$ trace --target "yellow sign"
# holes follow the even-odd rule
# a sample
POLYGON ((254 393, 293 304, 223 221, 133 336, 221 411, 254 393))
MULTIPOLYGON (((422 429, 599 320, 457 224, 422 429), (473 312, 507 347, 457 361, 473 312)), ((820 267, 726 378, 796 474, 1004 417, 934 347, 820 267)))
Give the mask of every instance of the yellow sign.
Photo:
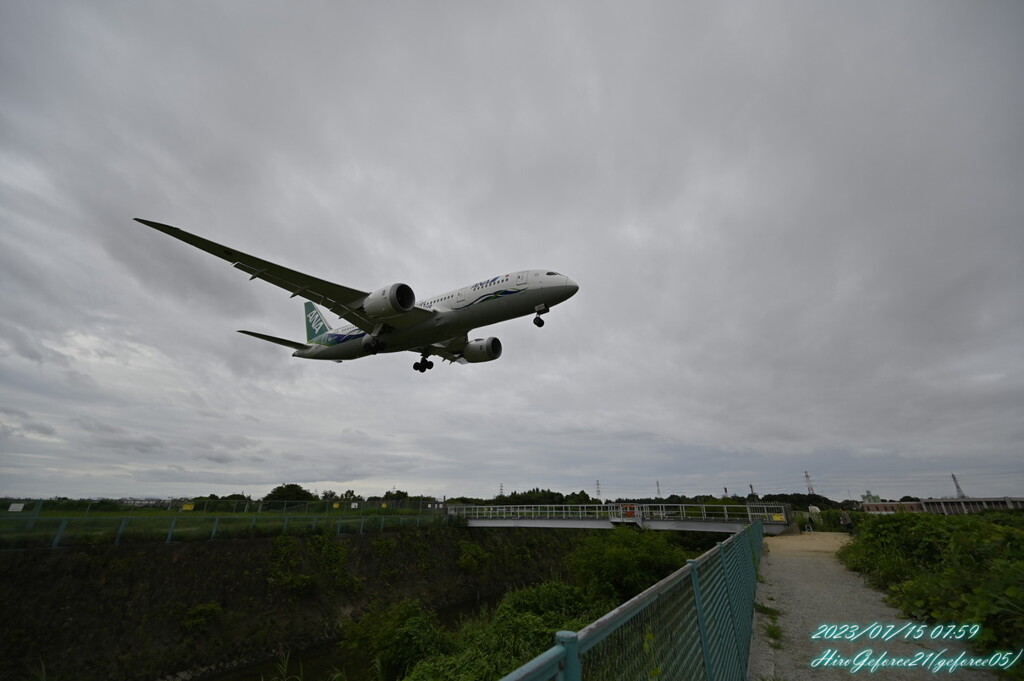
POLYGON ((773 521, 784 522, 786 517, 782 514, 773 514, 772 517, 773 521))
POLYGON ((332 504, 332 508, 334 509, 338 509, 340 508, 340 504, 339 502, 335 502, 332 504))
POLYGON ((190 511, 194 510, 195 503, 191 502, 187 502, 189 503, 184 503, 182 506, 182 511, 190 511))

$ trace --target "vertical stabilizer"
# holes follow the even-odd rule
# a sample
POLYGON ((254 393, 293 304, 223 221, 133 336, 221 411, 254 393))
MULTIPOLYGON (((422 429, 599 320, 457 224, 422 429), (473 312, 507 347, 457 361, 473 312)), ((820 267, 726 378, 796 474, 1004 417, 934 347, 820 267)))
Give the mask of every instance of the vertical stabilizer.
POLYGON ((330 328, 319 309, 311 302, 305 302, 305 308, 306 330, 307 342, 310 342, 317 337, 328 331, 330 328))

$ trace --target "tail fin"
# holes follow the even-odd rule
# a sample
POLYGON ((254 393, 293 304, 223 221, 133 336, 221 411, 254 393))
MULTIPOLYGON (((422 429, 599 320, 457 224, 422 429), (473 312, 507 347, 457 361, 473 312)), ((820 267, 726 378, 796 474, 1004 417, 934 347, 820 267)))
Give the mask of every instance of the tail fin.
POLYGON ((305 302, 305 309, 307 342, 311 342, 315 338, 329 330, 329 326, 319 310, 312 302, 305 302))

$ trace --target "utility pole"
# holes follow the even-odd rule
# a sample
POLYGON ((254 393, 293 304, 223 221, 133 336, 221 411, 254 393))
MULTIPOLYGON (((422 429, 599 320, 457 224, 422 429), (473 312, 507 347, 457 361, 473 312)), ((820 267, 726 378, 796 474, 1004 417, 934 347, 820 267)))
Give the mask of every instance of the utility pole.
POLYGON ((751 495, 755 498, 753 499, 757 499, 757 496, 752 485, 752 483, 749 484, 751 495))
POLYGON ((599 501, 600 500, 602 499, 600 481, 596 479, 596 497, 599 501))
POLYGON ((962 489, 957 479, 955 474, 951 474, 955 486, 957 498, 963 499, 967 498, 967 496, 962 489))
POLYGON ((808 471, 805 470, 805 480, 807 485, 808 495, 813 495, 815 494, 808 471))
POLYGON ((504 496, 503 487, 503 482, 500 482, 499 485, 499 496, 504 496))
POLYGON ((661 498, 660 481, 656 480, 656 498, 661 498))

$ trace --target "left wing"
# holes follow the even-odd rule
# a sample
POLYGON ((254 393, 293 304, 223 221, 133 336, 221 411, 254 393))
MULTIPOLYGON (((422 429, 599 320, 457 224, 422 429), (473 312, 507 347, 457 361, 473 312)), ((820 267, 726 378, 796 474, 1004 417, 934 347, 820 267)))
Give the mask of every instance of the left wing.
MULTIPOLYGON (((372 333, 380 324, 380 320, 372 319, 360 309, 369 294, 364 291, 343 286, 301 273, 197 236, 175 227, 136 217, 136 221, 191 245, 229 262, 236 268, 251 275, 250 279, 260 279, 291 292, 292 297, 298 296, 322 305, 367 333, 372 333)), ((389 325, 400 328, 414 325, 434 316, 434 312, 418 307, 398 317, 389 319, 389 325)))

